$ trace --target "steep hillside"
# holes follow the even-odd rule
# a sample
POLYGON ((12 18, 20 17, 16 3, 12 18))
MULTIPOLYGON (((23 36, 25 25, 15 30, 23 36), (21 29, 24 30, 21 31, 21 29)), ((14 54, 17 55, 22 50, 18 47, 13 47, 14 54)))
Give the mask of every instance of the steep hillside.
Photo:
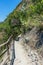
POLYGON ((4 21, 3 23, 0 23, 0 31, 4 31, 5 33, 4 41, 5 40, 9 39, 7 38, 12 34, 12 30, 15 35, 15 37, 21 33, 24 33, 29 30, 33 28, 34 27, 39 27, 42 31, 43 29, 43 0, 22 0, 21 4, 20 2, 19 5, 15 8, 17 9, 12 10, 14 11, 10 13, 4 21), (11 21, 14 19, 17 19, 15 20, 19 21, 19 26, 17 23, 17 26, 12 27, 11 21), (21 24, 20 25, 20 23, 21 23, 21 24))
MULTIPOLYGON (((11 13, 9 13, 9 14, 6 18, 2 23, 0 23, 0 44, 2 44, 4 42, 7 41, 7 40, 11 34, 13 35, 13 39, 18 40, 21 37, 17 38, 18 35, 22 34, 22 39, 24 42, 23 42, 23 45, 25 46, 26 51, 28 51, 29 48, 28 47, 31 47, 31 49, 35 50, 34 49, 37 50, 38 53, 39 53, 39 55, 41 55, 43 59, 43 0, 22 0, 22 2, 19 3, 19 5, 16 7, 16 9, 13 10, 11 13)), ((2 49, 0 50, 0 53, 2 50, 5 49, 5 47, 2 48, 2 49)), ((33 56, 31 55, 33 60, 33 56)), ((36 63, 36 65, 39 65, 36 63)), ((39 61, 37 60, 37 62, 39 61)), ((31 54, 31 53, 30 53, 31 54)), ((34 54, 33 54, 34 55, 34 54)), ((24 57, 25 58, 25 57, 24 57)), ((36 60, 36 59, 35 59, 36 60)), ((21 61, 20 61, 21 62, 21 61)))
POLYGON ((36 1, 32 0, 22 0, 22 2, 15 8, 17 9, 12 10, 14 11, 10 13, 4 21, 5 22, 7 22, 5 24, 9 23, 13 18, 19 19, 20 21, 21 22, 26 25, 29 24, 30 25, 36 25, 37 27, 37 23, 38 25, 42 20, 43 22, 43 0, 38 0, 38 2, 35 0, 36 1), (38 21, 39 21, 40 22, 38 22, 38 21), (30 23, 31 21, 31 24, 30 23))

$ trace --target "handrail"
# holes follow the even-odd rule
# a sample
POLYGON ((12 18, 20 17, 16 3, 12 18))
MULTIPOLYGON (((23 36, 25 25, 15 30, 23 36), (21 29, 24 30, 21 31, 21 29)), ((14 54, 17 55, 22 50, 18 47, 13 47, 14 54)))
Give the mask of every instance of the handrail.
POLYGON ((2 65, 4 65, 6 60, 10 57, 8 55, 1 64, 2 65))
POLYGON ((4 43, 0 45, 0 48, 6 45, 7 48, 3 50, 1 54, 0 55, 1 58, 7 51, 7 53, 8 54, 5 60, 3 58, 3 61, 1 65, 4 65, 5 61, 8 59, 9 55, 9 48, 10 42, 12 38, 12 35, 11 35, 8 40, 4 43))
POLYGON ((0 57, 5 53, 8 49, 5 49, 0 55, 0 57))
POLYGON ((8 44, 8 43, 12 37, 12 34, 7 41, 7 42, 4 43, 0 45, 0 48, 5 45, 8 44))

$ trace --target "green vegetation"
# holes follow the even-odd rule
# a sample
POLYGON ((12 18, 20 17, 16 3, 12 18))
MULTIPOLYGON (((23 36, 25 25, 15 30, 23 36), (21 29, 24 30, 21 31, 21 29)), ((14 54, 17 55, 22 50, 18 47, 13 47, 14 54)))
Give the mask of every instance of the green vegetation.
MULTIPOLYGON (((13 35, 14 40, 19 34, 24 33, 26 33, 24 32, 35 26, 40 28, 42 31, 43 27, 43 0, 29 0, 30 2, 31 3, 26 2, 26 0, 22 2, 15 8, 17 9, 13 10, 14 11, 10 13, 5 20, 1 23, 0 24, 0 44, 4 43, 6 40, 7 42, 7 40, 12 33, 13 35), (12 23, 12 20, 14 20, 16 21, 13 21, 13 25, 12 23), (16 22, 16 26, 15 24, 16 22)), ((1 52, 7 47, 5 46, 1 48, 0 51, 1 52)))
POLYGON ((9 38, 10 35, 13 34, 15 39, 17 35, 18 36, 19 34, 22 33, 24 29, 27 31, 29 28, 32 28, 33 26, 37 26, 37 27, 43 28, 42 22, 43 23, 43 0, 30 0, 30 3, 29 4, 26 2, 23 1, 23 2, 20 3, 16 8, 15 10, 13 10, 13 12, 10 13, 10 14, 7 16, 7 18, 4 20, 4 22, 0 23, 0 31, 2 31, 3 32, 4 31, 4 33, 3 33, 3 39, 1 39, 1 41, 3 40, 5 42, 9 38), (16 19, 17 21, 19 21, 19 25, 17 23, 16 26, 14 25, 14 26, 12 26, 12 23, 11 23, 12 19, 16 19), (24 27, 22 28, 22 27, 24 27), (25 28, 23 29, 23 28, 25 28), (41 25, 41 26, 40 25, 41 25))

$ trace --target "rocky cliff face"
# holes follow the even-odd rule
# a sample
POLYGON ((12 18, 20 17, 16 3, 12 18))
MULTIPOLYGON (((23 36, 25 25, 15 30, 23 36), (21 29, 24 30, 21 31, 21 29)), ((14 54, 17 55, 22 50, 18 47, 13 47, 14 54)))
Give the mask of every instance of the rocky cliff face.
POLYGON ((33 28, 29 31, 24 34, 18 36, 19 38, 19 40, 17 41, 15 41, 15 50, 16 54, 15 52, 16 56, 15 61, 15 65, 18 65, 16 64, 21 65, 43 65, 43 56, 42 58, 43 54, 43 50, 42 52, 43 47, 43 42, 42 44, 43 40, 43 31, 38 28, 35 27, 33 28), (37 53, 41 52, 40 54, 37 53), (40 42, 39 43, 39 41, 40 41, 40 42), (39 52, 37 52, 37 51, 38 51, 39 52))
POLYGON ((38 28, 34 27, 31 31, 27 32, 24 36, 23 34, 24 43, 27 43, 25 44, 29 46, 33 49, 36 49, 38 53, 42 56, 43 56, 43 49, 42 51, 43 47, 43 30, 41 30, 38 28))

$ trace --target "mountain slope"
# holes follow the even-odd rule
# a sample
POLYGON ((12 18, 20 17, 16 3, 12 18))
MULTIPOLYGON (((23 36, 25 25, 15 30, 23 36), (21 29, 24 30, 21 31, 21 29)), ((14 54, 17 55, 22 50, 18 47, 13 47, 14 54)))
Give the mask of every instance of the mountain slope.
MULTIPOLYGON (((16 7, 16 9, 11 12, 4 21, 3 23, 0 23, 0 31, 4 31, 5 33, 4 35, 5 35, 5 37, 3 36, 4 37, 4 40, 7 40, 9 36, 12 34, 12 30, 15 33, 15 37, 21 33, 24 33, 24 30, 25 32, 33 28, 33 27, 39 27, 40 29, 43 30, 43 0, 22 0, 22 2, 16 7), (20 26, 17 24, 17 26, 12 27, 12 25, 11 22, 13 19, 15 19, 20 22, 19 24, 21 23, 21 25, 20 26), (11 28, 12 27, 12 28, 11 28), (13 29, 12 28, 13 28, 13 29)), ((3 40, 3 39, 2 40, 3 40)))
MULTIPOLYGON (((24 41, 28 47, 30 46, 32 49, 36 49, 40 56, 41 55, 43 59, 43 0, 22 0, 22 2, 16 7, 17 8, 13 10, 1 24, 0 22, 0 44, 1 44, 6 41, 7 41, 7 40, 11 34, 13 34, 13 38, 16 39, 18 35, 22 33, 23 39, 26 41, 24 41), (18 23, 18 22, 20 23, 15 25, 15 23, 18 23), (13 22, 14 24, 11 23, 13 22), (25 34, 26 36, 23 35, 25 34), (12 20, 13 20, 14 21, 12 21, 12 20), (26 34, 27 34, 28 35, 26 35, 26 34), (27 43, 28 42, 30 43, 27 43)), ((3 47, 1 51, 6 48, 4 46, 4 49, 3 47)), ((25 45, 25 47, 26 47, 26 46, 25 45)))

